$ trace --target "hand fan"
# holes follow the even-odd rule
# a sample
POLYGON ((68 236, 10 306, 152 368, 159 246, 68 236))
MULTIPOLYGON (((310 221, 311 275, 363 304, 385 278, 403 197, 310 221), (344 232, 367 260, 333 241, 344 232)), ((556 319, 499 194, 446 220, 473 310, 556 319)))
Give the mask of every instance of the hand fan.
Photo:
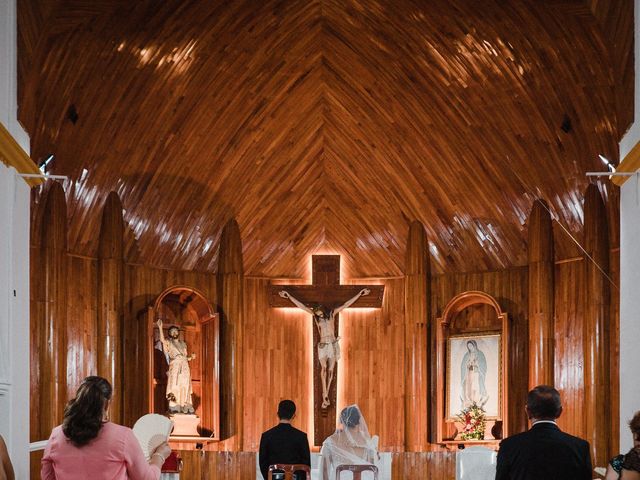
POLYGON ((162 415, 156 414, 147 414, 138 419, 133 427, 133 431, 141 446, 146 459, 149 460, 154 450, 161 444, 167 441, 173 427, 172 421, 168 418, 162 415))

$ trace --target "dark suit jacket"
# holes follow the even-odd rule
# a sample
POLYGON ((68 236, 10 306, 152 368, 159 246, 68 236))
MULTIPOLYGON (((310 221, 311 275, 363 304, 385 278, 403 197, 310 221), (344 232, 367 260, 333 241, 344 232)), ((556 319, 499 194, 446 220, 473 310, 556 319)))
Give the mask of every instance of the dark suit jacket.
POLYGON ((591 463, 589 443, 584 440, 564 433, 555 425, 551 423, 538 423, 533 425, 529 431, 512 436, 501 442, 497 460, 496 480, 591 480, 593 476, 591 463))
POLYGON ((279 423, 278 425, 263 433, 261 438, 259 452, 259 462, 261 472, 265 480, 267 479, 269 466, 273 464, 302 464, 310 466, 310 452, 307 434, 286 423, 279 423))

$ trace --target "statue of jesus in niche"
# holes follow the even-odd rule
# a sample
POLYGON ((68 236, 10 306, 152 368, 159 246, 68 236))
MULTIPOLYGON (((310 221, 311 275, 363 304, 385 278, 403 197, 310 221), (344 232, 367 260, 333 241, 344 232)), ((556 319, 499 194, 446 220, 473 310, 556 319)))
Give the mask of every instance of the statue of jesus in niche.
POLYGON ((176 326, 171 326, 168 330, 169 339, 164 336, 162 319, 158 319, 156 323, 158 327, 161 344, 169 365, 167 375, 167 382, 166 397, 169 403, 169 412, 174 414, 176 413, 193 414, 191 374, 190 369, 189 362, 195 358, 196 354, 188 355, 186 342, 179 339, 179 328, 176 326))
POLYGON ((312 307, 307 306, 284 290, 280 291, 279 295, 284 298, 288 299, 299 308, 312 315, 316 326, 318 330, 320 339, 317 346, 318 357, 321 367, 321 376, 323 395, 322 408, 328 408, 330 404, 329 396, 329 392, 333 379, 335 366, 340 357, 340 350, 339 343, 340 337, 336 337, 335 330, 335 323, 334 319, 336 315, 353 304, 361 297, 370 294, 370 289, 364 288, 356 295, 342 305, 332 309, 319 305, 312 307))

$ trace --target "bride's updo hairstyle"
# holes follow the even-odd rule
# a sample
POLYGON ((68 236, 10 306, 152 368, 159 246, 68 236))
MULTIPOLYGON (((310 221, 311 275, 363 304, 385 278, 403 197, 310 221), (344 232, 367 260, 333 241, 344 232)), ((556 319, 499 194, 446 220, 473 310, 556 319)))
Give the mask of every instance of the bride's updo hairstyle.
POLYGON ((76 393, 76 397, 69 401, 65 408, 62 428, 64 435, 68 438, 77 446, 84 446, 97 436, 103 424, 103 418, 106 405, 111 398, 112 394, 112 388, 109 382, 104 378, 97 376, 90 376, 85 378, 76 393))
POLYGON ((356 406, 352 405, 344 408, 341 412, 340 416, 340 420, 343 425, 348 428, 353 428, 359 425, 361 417, 359 410, 356 406))

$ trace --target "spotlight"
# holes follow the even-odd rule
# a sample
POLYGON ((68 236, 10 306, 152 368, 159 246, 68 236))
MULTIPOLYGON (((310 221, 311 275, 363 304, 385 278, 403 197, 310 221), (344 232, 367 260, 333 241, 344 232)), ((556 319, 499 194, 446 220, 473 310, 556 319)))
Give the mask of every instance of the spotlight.
POLYGON ((39 162, 38 166, 40 171, 44 174, 46 174, 47 168, 50 164, 55 158, 54 154, 48 154, 39 162))
POLYGON ((613 165, 607 158, 602 155, 598 155, 603 164, 608 168, 609 172, 613 173, 617 170, 616 169, 613 165))

